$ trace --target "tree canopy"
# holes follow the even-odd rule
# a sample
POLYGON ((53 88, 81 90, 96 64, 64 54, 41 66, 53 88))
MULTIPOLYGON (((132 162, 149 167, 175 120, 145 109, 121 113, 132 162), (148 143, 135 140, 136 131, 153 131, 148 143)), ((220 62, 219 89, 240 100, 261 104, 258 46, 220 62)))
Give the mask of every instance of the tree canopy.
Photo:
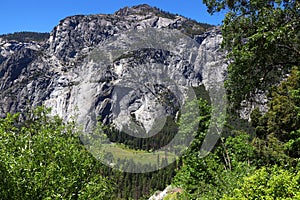
POLYGON ((229 91, 229 96, 234 107, 239 107, 242 100, 254 101, 256 94, 262 91, 267 91, 272 84, 277 84, 289 71, 294 66, 300 66, 300 2, 297 0, 204 0, 203 2, 207 5, 208 11, 212 14, 224 10, 228 11, 223 22, 222 30, 223 38, 223 47, 229 50, 229 58, 231 63, 228 69, 228 76, 227 87, 229 91))

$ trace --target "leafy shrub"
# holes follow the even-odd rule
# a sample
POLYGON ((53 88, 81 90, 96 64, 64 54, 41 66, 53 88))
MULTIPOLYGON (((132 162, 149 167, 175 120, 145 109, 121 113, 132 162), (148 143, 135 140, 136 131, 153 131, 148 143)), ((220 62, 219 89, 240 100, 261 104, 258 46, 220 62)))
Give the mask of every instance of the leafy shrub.
POLYGON ((43 107, 39 107, 31 112, 25 114, 26 120, 20 121, 20 114, 12 115, 8 113, 6 118, 0 120, 0 193, 1 199, 21 199, 19 200, 35 199, 111 199, 112 193, 112 184, 106 178, 102 177, 100 173, 103 166, 80 144, 80 141, 74 125, 70 123, 66 125, 59 117, 48 117, 49 111, 43 107))

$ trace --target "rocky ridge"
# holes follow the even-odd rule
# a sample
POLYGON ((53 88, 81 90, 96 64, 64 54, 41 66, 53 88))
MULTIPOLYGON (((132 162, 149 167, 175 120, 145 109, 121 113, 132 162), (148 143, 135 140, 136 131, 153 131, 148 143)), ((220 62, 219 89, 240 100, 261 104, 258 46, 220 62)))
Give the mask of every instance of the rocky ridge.
POLYGON ((208 89, 213 85, 224 80, 227 66, 225 55, 220 49, 222 38, 220 30, 216 27, 198 23, 183 17, 164 12, 146 5, 123 8, 112 15, 81 15, 68 17, 62 20, 52 31, 48 40, 44 43, 20 43, 0 40, 0 114, 3 118, 7 112, 23 112, 29 107, 43 104, 52 108, 53 114, 57 114, 67 120, 73 117, 88 131, 100 117, 104 123, 114 123, 118 128, 125 129, 130 120, 142 125, 144 131, 148 133, 161 115, 176 115, 180 106, 183 102, 184 96, 175 96, 190 87, 198 87, 203 85, 208 89), (172 80, 165 84, 166 77, 172 80), (134 41, 140 41, 144 44, 139 44, 134 41), (135 83, 129 82, 135 79, 135 83))

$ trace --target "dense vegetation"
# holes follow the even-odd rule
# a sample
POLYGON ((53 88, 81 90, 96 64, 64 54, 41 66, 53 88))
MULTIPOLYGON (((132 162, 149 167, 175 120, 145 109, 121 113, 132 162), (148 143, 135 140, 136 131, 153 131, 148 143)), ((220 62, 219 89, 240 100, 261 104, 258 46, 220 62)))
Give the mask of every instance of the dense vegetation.
POLYGON ((230 51, 229 57, 232 61, 229 67, 227 86, 231 103, 236 107, 240 107, 240 102, 246 99, 254 101, 256 94, 260 94, 261 91, 266 92, 272 86, 279 83, 285 74, 294 66, 300 66, 300 33, 299 35, 300 25, 299 21, 300 15, 300 2, 297 0, 233 0, 204 0, 208 8, 208 11, 212 14, 221 10, 226 9, 228 12, 223 22, 222 30, 223 38, 223 47, 230 51))
POLYGON ((50 35, 49 33, 45 33, 31 32, 17 32, 13 33, 0 35, 0 39, 1 38, 8 40, 14 40, 20 42, 30 42, 34 41, 36 42, 40 42, 44 41, 48 39, 50 35))
POLYGON ((199 150, 201 139, 201 132, 183 159, 184 165, 176 175, 173 181, 174 184, 185 189, 185 193, 179 197, 185 196, 189 199, 285 199, 299 199, 300 191, 300 158, 299 154, 300 150, 299 100, 299 94, 300 74, 299 69, 293 68, 288 79, 282 82, 278 87, 274 87, 271 94, 272 98, 269 103, 269 110, 264 114, 260 113, 257 109, 252 112, 252 124, 255 128, 255 132, 249 132, 248 127, 228 125, 227 134, 231 133, 229 137, 223 137, 212 153, 202 159, 199 158, 199 150))
POLYGON ((130 148, 138 150, 154 150, 158 149, 163 146, 167 145, 173 138, 178 131, 178 127, 177 125, 172 118, 168 117, 163 128, 163 129, 153 136, 148 138, 139 138, 129 135, 126 133, 113 129, 109 131, 106 132, 107 136, 109 137, 111 142, 115 142, 124 144, 130 148))
POLYGON ((57 117, 51 118, 47 116, 48 111, 43 108, 38 108, 26 115, 27 121, 20 121, 20 114, 10 115, 9 113, 6 118, 0 120, 0 137, 1 141, 0 146, 0 177, 0 193, 1 199, 62 199, 110 199, 113 193, 113 183, 102 176, 102 165, 81 145, 76 132, 72 124, 65 124, 57 117))
POLYGON ((18 114, 12 115, 8 113, 6 118, 0 120, 0 195, 2 200, 11 199, 89 199, 139 199, 146 195, 149 195, 155 191, 164 189, 171 181, 177 167, 178 167, 176 162, 164 169, 149 173, 140 174, 124 173, 113 169, 103 164, 98 160, 83 146, 79 136, 81 133, 73 123, 64 123, 58 116, 52 117, 49 116, 49 110, 43 107, 39 107, 22 115, 18 114), (20 120, 26 118, 26 120, 20 120))
POLYGON ((173 180, 173 184, 184 189, 182 193, 167 195, 171 199, 300 199, 300 126, 299 122, 300 112, 299 90, 300 82, 300 53, 300 2, 291 0, 270 0, 266 1, 258 0, 204 0, 210 13, 218 12, 224 9, 228 11, 222 27, 223 37, 223 47, 230 51, 228 56, 231 61, 228 71, 228 78, 226 85, 229 101, 227 121, 221 139, 213 152, 204 158, 199 159, 199 151, 201 140, 201 132, 190 149, 183 158, 183 165, 173 180), (257 108, 251 112, 251 123, 239 123, 238 111, 243 105, 244 100, 254 104, 259 94, 266 94, 268 99, 268 111, 264 114, 257 108))

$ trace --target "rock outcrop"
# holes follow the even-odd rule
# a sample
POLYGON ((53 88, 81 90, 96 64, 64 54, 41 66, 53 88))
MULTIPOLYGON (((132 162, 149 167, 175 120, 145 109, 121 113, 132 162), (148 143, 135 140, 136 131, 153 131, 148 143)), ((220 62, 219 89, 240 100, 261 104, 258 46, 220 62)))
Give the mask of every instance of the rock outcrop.
MULTIPOLYGON (((222 38, 220 30, 216 27, 198 23, 183 17, 164 12, 146 5, 141 5, 130 8, 126 7, 110 15, 81 15, 64 18, 53 30, 45 43, 16 43, 0 39, 0 114, 3 118, 7 112, 23 112, 29 107, 43 104, 52 108, 53 114, 57 114, 67 120, 73 117, 88 130, 92 127, 99 118, 105 123, 113 123, 118 128, 125 130, 131 120, 133 128, 136 124, 140 124, 146 134, 150 134, 152 127, 164 116, 168 115, 176 117, 186 95, 187 88, 195 88, 203 85, 208 89, 217 83, 224 81, 227 65, 225 59, 225 53, 220 50, 220 45, 222 38)), ((136 132, 140 132, 139 128, 135 127, 136 132)))

